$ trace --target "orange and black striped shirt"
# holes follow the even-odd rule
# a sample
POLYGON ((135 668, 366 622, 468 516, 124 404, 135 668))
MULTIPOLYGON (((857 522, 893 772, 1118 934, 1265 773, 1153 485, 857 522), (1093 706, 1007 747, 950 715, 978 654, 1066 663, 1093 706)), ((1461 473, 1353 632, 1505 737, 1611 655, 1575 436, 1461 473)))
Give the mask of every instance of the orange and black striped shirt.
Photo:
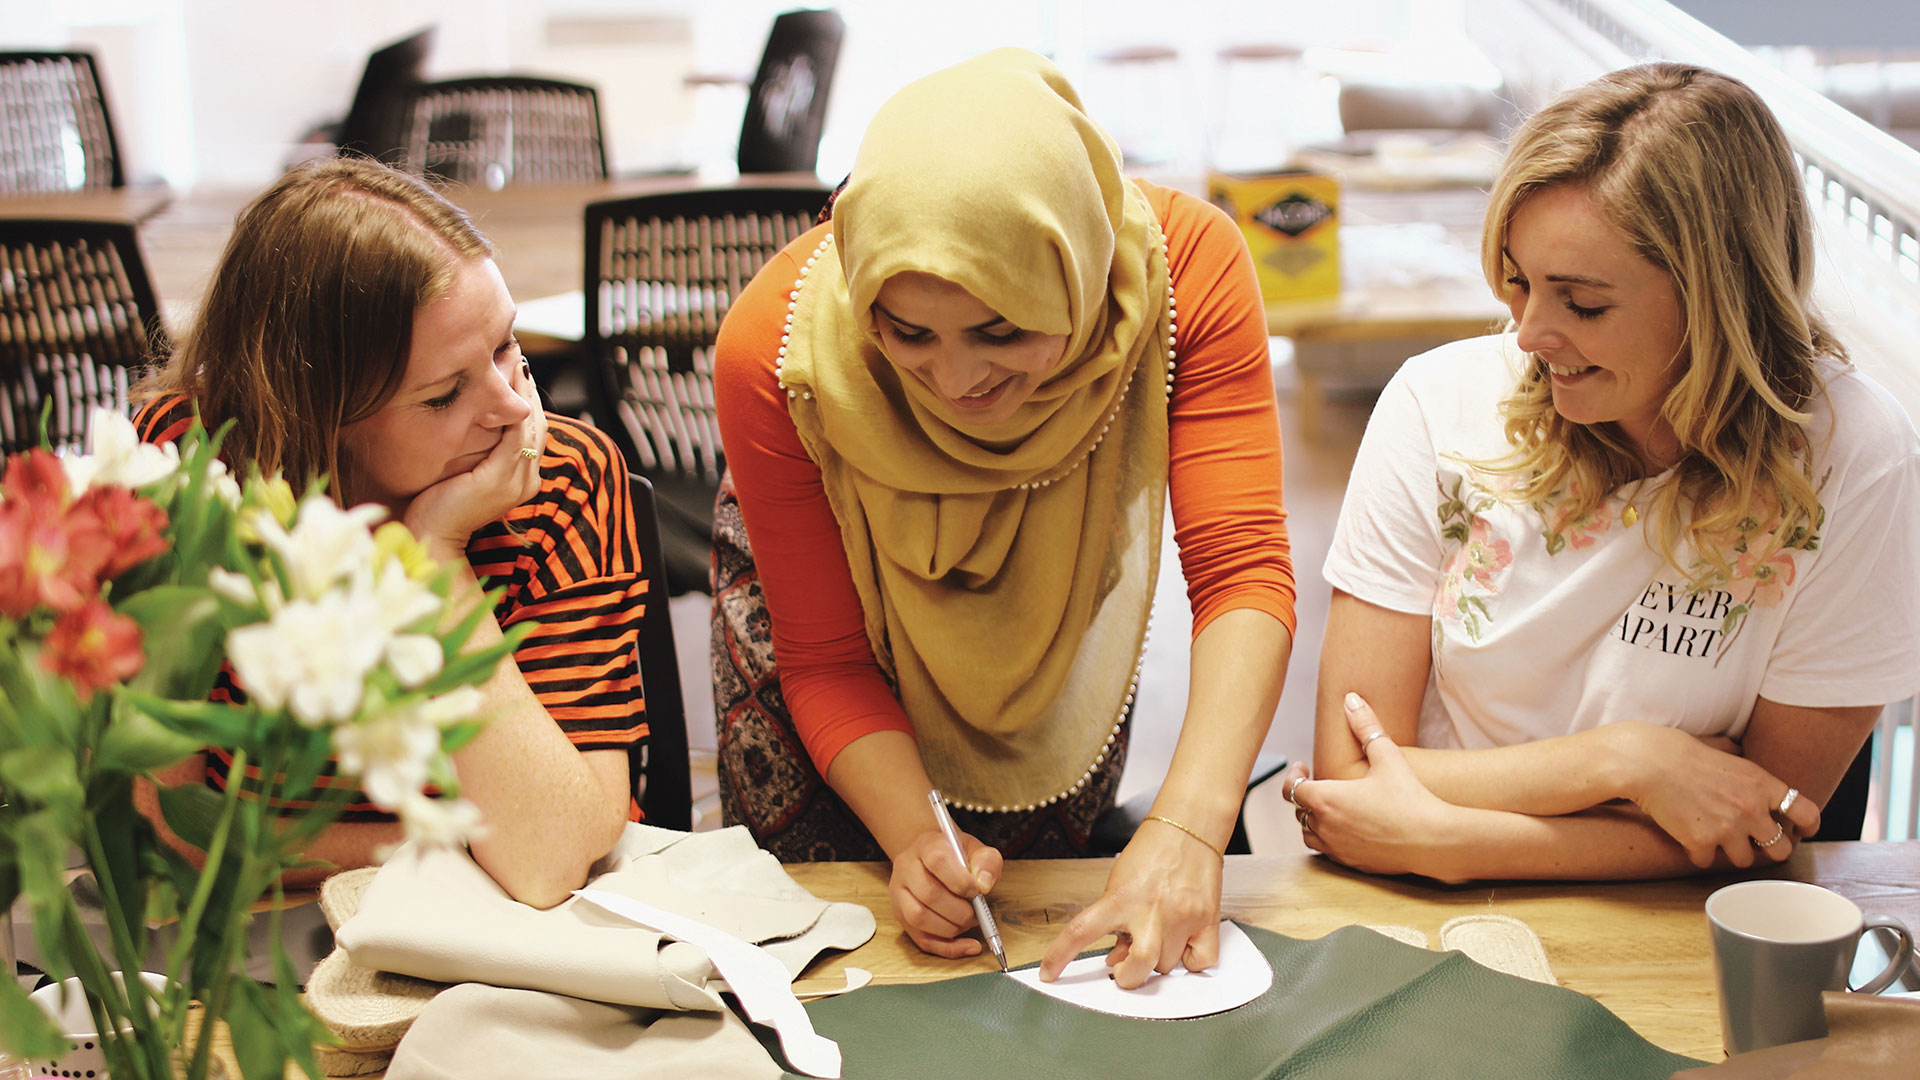
MULTIPOLYGON (((635 749, 648 733, 638 654, 638 634, 646 603, 665 601, 647 594, 648 582, 642 578, 625 460, 600 430, 576 420, 548 413, 548 434, 541 462, 541 488, 534 497, 472 535, 465 555, 484 588, 504 590, 494 610, 502 630, 530 621, 534 627, 514 652, 515 663, 547 711, 579 750, 635 749)), ((169 443, 183 436, 195 415, 192 400, 174 393, 147 403, 134 418, 142 440, 169 443)), ((232 757, 218 748, 208 749, 208 784, 223 790, 232 757)), ((229 669, 224 667, 210 697, 217 701, 245 701, 229 669)), ((362 799, 351 803, 342 820, 386 820, 388 816, 362 799)))

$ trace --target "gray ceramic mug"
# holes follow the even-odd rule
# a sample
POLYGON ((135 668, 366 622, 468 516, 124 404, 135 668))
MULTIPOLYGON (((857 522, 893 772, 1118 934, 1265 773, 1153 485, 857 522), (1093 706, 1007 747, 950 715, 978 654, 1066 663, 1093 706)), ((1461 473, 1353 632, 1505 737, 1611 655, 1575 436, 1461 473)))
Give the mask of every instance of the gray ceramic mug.
POLYGON ((1853 902, 1817 885, 1787 880, 1754 880, 1727 886, 1711 894, 1705 905, 1712 939, 1725 1049, 1732 1055, 1784 1043, 1822 1037, 1828 1034, 1821 992, 1844 990, 1867 993, 1884 992, 1906 970, 1914 955, 1913 933, 1898 920, 1888 916, 1865 918, 1853 902), (1900 939, 1886 970, 1860 987, 1848 987, 1847 978, 1862 934, 1871 928, 1888 928, 1900 939))

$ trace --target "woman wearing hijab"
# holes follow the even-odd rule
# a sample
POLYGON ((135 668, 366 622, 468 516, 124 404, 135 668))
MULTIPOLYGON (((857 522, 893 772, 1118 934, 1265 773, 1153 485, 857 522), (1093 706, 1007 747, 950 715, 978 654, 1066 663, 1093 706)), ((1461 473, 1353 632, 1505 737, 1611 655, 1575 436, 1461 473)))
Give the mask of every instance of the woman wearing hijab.
POLYGON ((910 84, 878 111, 832 217, 774 259, 736 301, 718 339, 716 393, 732 479, 716 521, 716 686, 724 809, 784 860, 890 858, 894 911, 921 949, 951 958, 978 954, 969 898, 994 886, 1003 858, 1084 855, 1092 822, 1115 799, 1156 576, 1164 507, 1169 497, 1195 625, 1190 695, 1177 749, 1149 818, 1118 859, 1104 893, 1056 938, 1043 966, 1048 977, 1102 935, 1120 933, 1115 977, 1128 988, 1182 963, 1198 971, 1216 960, 1222 850, 1281 689, 1292 637, 1294 591, 1282 511, 1280 449, 1261 300, 1238 228, 1204 201, 1123 176, 1120 155, 1056 68, 1036 54, 1006 48, 910 84), (926 797, 940 790, 963 832, 966 866, 952 856, 926 797))

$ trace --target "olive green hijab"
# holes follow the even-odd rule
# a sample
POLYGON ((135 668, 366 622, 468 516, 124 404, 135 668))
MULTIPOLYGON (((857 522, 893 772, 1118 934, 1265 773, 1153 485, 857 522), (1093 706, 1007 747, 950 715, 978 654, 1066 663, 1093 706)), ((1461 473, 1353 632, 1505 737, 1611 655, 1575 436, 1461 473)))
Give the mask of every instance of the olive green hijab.
POLYGON ((1034 53, 1002 48, 927 77, 901 90, 876 114, 834 215, 832 231, 797 284, 780 369, 796 428, 822 472, 865 614, 867 633, 915 728, 929 773, 951 801, 995 809, 1041 806, 1077 789, 1105 754, 1132 693, 1156 573, 1168 461, 1167 412, 1173 311, 1163 239, 1143 192, 1123 175, 1115 144, 1087 117, 1059 69, 1034 53), (883 283, 908 270, 953 281, 1020 328, 1069 338, 1060 364, 1009 420, 976 426, 882 354, 869 309, 883 283))

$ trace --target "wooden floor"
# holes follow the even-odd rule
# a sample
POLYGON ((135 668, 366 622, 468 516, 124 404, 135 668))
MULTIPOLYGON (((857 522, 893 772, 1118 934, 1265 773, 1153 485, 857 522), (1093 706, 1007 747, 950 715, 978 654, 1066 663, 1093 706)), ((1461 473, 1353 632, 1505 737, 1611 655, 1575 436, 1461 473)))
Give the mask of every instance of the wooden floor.
MULTIPOLYGON (((1298 631, 1285 692, 1265 745, 1267 751, 1303 761, 1310 755, 1315 676, 1329 590, 1320 573, 1353 458, 1373 399, 1365 392, 1334 393, 1320 415, 1319 430, 1310 442, 1298 434, 1298 410, 1285 340, 1275 340, 1276 380, 1285 455, 1285 498, 1298 592, 1298 631)), ((1119 796, 1123 799, 1159 784, 1171 759, 1186 698, 1191 620, 1169 525, 1151 635, 1136 704, 1132 749, 1119 796)), ((681 665, 693 755, 697 829, 719 827, 713 768, 714 737, 708 643, 708 596, 695 593, 673 600, 672 612, 681 665)), ((1268 784, 1249 795, 1248 830, 1257 853, 1302 851, 1289 808, 1278 795, 1278 784, 1268 784)))

